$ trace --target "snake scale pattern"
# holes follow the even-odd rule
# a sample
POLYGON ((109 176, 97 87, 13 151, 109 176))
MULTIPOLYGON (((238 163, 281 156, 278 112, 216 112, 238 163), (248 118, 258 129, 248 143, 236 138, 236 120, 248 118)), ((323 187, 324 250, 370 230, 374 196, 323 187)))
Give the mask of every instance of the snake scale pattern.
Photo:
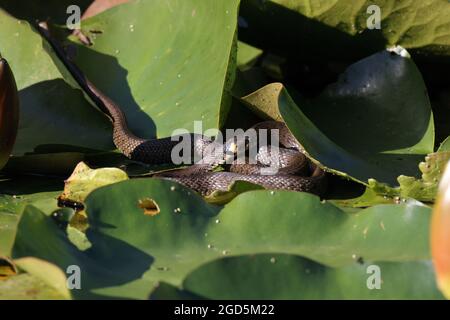
MULTIPOLYGON (((278 162, 279 169, 276 174, 266 175, 260 174, 260 169, 267 165, 267 156, 271 152, 269 146, 257 155, 261 163, 255 164, 241 164, 234 162, 230 165, 225 163, 227 171, 211 172, 210 168, 223 163, 219 162, 210 164, 195 164, 185 169, 172 171, 155 175, 161 178, 176 181, 196 191, 202 195, 208 195, 217 190, 224 191, 228 190, 231 184, 237 181, 245 181, 257 184, 271 190, 290 190, 313 193, 321 196, 326 191, 327 181, 324 171, 310 162, 302 152, 302 148, 282 122, 266 121, 257 124, 252 128, 256 130, 266 129, 270 130, 275 129, 279 130, 279 140, 282 145, 279 149, 278 162)), ((136 136, 129 129, 126 118, 120 107, 89 81, 79 69, 66 55, 64 51, 50 35, 48 27, 45 23, 39 23, 38 28, 42 36, 46 39, 65 66, 80 86, 99 108, 110 118, 113 128, 113 141, 117 148, 127 157, 133 160, 149 164, 172 164, 172 148, 180 142, 174 140, 170 137, 156 139, 143 139, 136 136)), ((207 146, 212 143, 210 139, 197 134, 190 134, 188 138, 192 141, 192 152, 202 154, 207 146)), ((222 148, 226 154, 227 141, 222 148)))

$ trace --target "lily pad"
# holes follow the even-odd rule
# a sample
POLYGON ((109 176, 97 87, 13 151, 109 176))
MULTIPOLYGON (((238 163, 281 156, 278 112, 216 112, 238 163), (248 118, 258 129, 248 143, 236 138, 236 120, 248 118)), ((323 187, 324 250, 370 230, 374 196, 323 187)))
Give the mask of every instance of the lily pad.
POLYGON ((67 200, 75 202, 83 203, 88 194, 92 191, 100 187, 128 179, 127 174, 122 170, 115 168, 108 168, 92 169, 83 162, 80 162, 75 168, 72 174, 65 182, 64 190, 60 197, 61 200, 67 200))
POLYGON ((438 150, 438 151, 447 152, 445 151, 450 151, 450 137, 447 137, 441 144, 438 150))
POLYGON ((202 121, 203 129, 218 128, 223 122, 228 112, 230 99, 229 91, 232 85, 236 66, 236 37, 238 0, 221 0, 212 2, 208 1, 194 0, 180 1, 171 0, 167 1, 137 1, 115 7, 92 18, 82 21, 82 32, 91 38, 93 45, 89 47, 78 46, 76 61, 85 74, 104 92, 120 105, 125 113, 131 130, 139 136, 149 138, 170 136, 175 129, 185 129, 193 133, 194 121, 202 121), (141 39, 152 39, 145 42, 141 39))
POLYGON ((63 230, 57 228, 54 222, 32 206, 27 207, 20 220, 12 257, 34 256, 56 264, 63 270, 69 265, 78 265, 83 271, 83 289, 73 293, 78 297, 106 296, 144 298, 158 282, 163 281, 179 287, 187 274, 205 263, 224 256, 265 253, 269 252, 300 255, 328 266, 337 267, 352 264, 361 257, 368 261, 406 262, 429 259, 428 236, 430 211, 428 207, 411 204, 377 206, 350 214, 327 202, 322 203, 318 197, 304 193, 288 192, 252 191, 241 194, 224 207, 208 204, 190 190, 171 182, 157 179, 126 180, 95 190, 85 199, 90 228, 86 233, 92 247, 82 252, 71 244, 63 230), (160 212, 157 216, 146 215, 138 200, 150 198, 159 206, 160 212), (39 235, 40 241, 33 241, 33 235, 39 235))
POLYGON ((421 1, 407 0, 403 1, 389 0, 364 0, 355 2, 349 5, 347 0, 326 0, 316 1, 300 0, 296 1, 286 0, 247 0, 242 2, 240 14, 245 23, 240 29, 240 34, 243 40, 266 50, 280 52, 294 56, 301 56, 311 58, 351 59, 363 57, 383 49, 388 46, 399 45, 412 50, 423 58, 431 59, 450 56, 450 4, 445 0, 431 0, 421 1), (374 13, 379 9, 380 28, 369 29, 373 24, 374 13), (379 8, 368 8, 374 5, 379 8))
POLYGON ((15 76, 19 92, 20 110, 19 130, 13 152, 14 157, 33 152, 40 147, 46 147, 53 152, 66 151, 67 146, 97 150, 109 150, 113 148, 111 137, 111 126, 101 112, 92 107, 84 98, 80 90, 74 89, 69 83, 65 81, 63 75, 47 52, 48 46, 27 22, 13 18, 0 9, 0 51, 3 57, 7 59, 15 76))
POLYGON ((318 97, 309 101, 300 101, 300 108, 289 95, 286 89, 279 83, 268 85, 247 96, 242 100, 261 116, 277 120, 284 120, 291 131, 304 148, 309 156, 330 171, 353 179, 367 185, 369 179, 373 178, 394 186, 398 184, 397 177, 403 175, 418 176, 417 165, 426 154, 433 152, 434 140, 433 116, 423 80, 415 65, 404 50, 400 48, 398 52, 383 51, 360 61, 349 68, 336 83, 331 85, 318 97))
POLYGON ((355 199, 349 199, 336 202, 342 205, 347 205, 359 207, 363 207, 383 203, 388 203, 404 201, 416 201, 433 202, 436 198, 439 184, 446 166, 450 158, 450 152, 440 152, 432 153, 426 156, 424 161, 420 162, 418 166, 421 172, 420 178, 410 176, 400 175, 397 179, 399 186, 394 188, 384 183, 381 183, 374 179, 369 179, 368 185, 364 194, 355 199))
POLYGON ((178 290, 166 284, 160 284, 151 295, 150 299, 184 299, 188 297, 198 297, 210 299, 252 299, 256 300, 277 299, 395 299, 443 299, 434 281, 434 272, 431 261, 426 261, 395 263, 361 261, 348 266, 337 268, 331 268, 301 257, 290 255, 267 255, 244 256, 219 259, 201 266, 188 275, 183 282, 183 290, 178 290), (379 270, 380 284, 378 288, 373 286, 371 276, 375 273, 374 269, 379 270))
POLYGON ((42 300, 45 299, 70 299, 71 295, 67 287, 65 274, 59 268, 52 264, 39 259, 28 257, 14 260, 15 265, 23 272, 27 272, 9 278, 4 281, 0 281, 0 300, 25 299, 23 300, 36 299, 42 300))
POLYGON ((240 70, 244 70, 248 69, 252 67, 254 63, 262 53, 262 50, 259 49, 245 43, 246 42, 240 42, 239 40, 238 45, 237 60, 237 64, 240 70))

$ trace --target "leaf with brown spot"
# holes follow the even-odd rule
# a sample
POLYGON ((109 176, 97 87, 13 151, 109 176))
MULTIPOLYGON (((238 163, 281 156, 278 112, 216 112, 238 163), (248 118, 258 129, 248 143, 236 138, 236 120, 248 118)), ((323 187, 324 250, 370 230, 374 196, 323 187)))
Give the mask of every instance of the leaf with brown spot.
POLYGON ((110 168, 92 169, 82 161, 76 167, 71 175, 65 182, 64 191, 59 198, 60 200, 76 202, 77 203, 83 203, 87 195, 92 191, 100 187, 128 179, 127 173, 117 168, 110 168))
POLYGON ((158 205, 154 200, 149 198, 144 198, 146 199, 140 199, 139 202, 139 208, 143 209, 145 215, 154 216, 158 215, 160 213, 160 209, 158 205))

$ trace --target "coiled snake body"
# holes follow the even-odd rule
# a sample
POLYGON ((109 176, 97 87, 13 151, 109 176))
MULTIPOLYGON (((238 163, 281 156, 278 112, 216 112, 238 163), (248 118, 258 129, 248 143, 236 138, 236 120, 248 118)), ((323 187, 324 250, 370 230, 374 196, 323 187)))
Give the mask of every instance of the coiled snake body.
MULTIPOLYGON (((283 123, 271 121, 266 121, 256 125, 252 128, 256 130, 266 129, 271 130, 275 129, 279 130, 280 143, 283 145, 277 154, 278 170, 276 174, 260 175, 261 169, 268 166, 267 158, 271 156, 271 145, 260 148, 257 157, 259 161, 257 165, 240 164, 235 161, 230 164, 224 164, 228 171, 218 172, 211 172, 210 169, 216 165, 223 164, 223 157, 206 164, 195 164, 185 169, 156 174, 161 178, 173 180, 193 189, 203 195, 208 195, 217 190, 226 191, 235 181, 245 181, 257 184, 269 189, 293 190, 321 194, 325 191, 326 185, 325 173, 318 167, 312 164, 301 151, 301 147, 283 123)), ((40 23, 39 28, 40 33, 50 44, 58 56, 79 85, 100 109, 111 119, 113 126, 113 141, 117 148, 126 156, 131 159, 149 164, 163 164, 172 163, 172 149, 180 142, 169 137, 165 138, 148 140, 137 137, 129 130, 125 116, 120 107, 104 94, 93 84, 87 79, 74 63, 69 60, 63 50, 51 37, 45 23, 40 23)), ((191 134, 182 138, 192 139, 192 152, 203 155, 206 148, 214 143, 208 138, 195 134, 191 134)), ((230 144, 229 140, 222 146, 224 155, 229 151, 230 144)))

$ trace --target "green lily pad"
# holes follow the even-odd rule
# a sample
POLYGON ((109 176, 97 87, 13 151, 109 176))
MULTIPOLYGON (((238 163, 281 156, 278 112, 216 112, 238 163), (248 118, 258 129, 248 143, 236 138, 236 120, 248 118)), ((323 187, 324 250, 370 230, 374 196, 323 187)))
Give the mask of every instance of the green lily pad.
POLYGON ((70 299, 71 295, 67 286, 66 280, 66 276, 64 272, 56 266, 48 262, 38 259, 31 257, 25 257, 15 260, 14 262, 18 267, 20 269, 32 275, 41 280, 56 290, 62 298, 66 299, 70 299))
POLYGON ((244 42, 239 41, 238 43, 237 60, 237 64, 241 71, 242 70, 246 70, 252 67, 254 63, 262 53, 262 50, 254 47, 244 42))
POLYGON ((218 128, 225 119, 228 112, 230 97, 229 91, 232 85, 236 66, 236 36, 238 0, 221 0, 212 2, 198 0, 170 1, 138 1, 116 7, 82 22, 82 31, 91 38, 93 45, 89 48, 79 45, 76 60, 77 64, 93 82, 123 108, 132 131, 139 136, 149 138, 170 136, 175 129, 182 128, 192 132, 194 128, 194 121, 202 121, 203 129, 218 128))
POLYGON ((403 175, 418 176, 417 165, 426 154, 433 152, 434 140, 433 116, 423 80, 415 65, 404 50, 398 49, 398 53, 385 51, 375 54, 352 65, 339 79, 336 83, 331 85, 318 97, 310 101, 300 101, 300 109, 280 83, 270 84, 242 99, 253 110, 264 117, 284 121, 310 157, 330 171, 353 179, 367 185, 369 179, 374 179, 394 186, 398 184, 397 177, 403 175))
POLYGON ((75 202, 83 203, 88 194, 92 191, 100 187, 114 183, 126 180, 128 179, 127 173, 117 168, 108 168, 92 169, 82 161, 75 168, 72 174, 65 182, 64 190, 60 197, 63 200, 69 200, 75 202))
POLYGON ((46 20, 49 18, 61 24, 66 22, 68 17, 67 10, 69 6, 74 4, 79 6, 82 12, 87 8, 92 0, 46 0, 45 4, 39 1, 17 0, 0 0, 0 7, 7 11, 12 15, 20 19, 28 20, 32 23, 38 19, 41 20, 46 20))
POLYGON ((438 150, 438 151, 447 152, 445 151, 450 151, 450 137, 447 137, 441 144, 438 150))
POLYGON ((63 186, 61 182, 57 180, 49 178, 27 177, 17 177, 13 178, 0 176, 0 256, 10 256, 16 233, 17 225, 20 219, 20 216, 26 206, 31 204, 49 215, 57 208, 57 198, 60 193, 63 186))
POLYGON ((65 274, 56 266, 48 262, 38 259, 29 257, 25 257, 14 261, 14 262, 20 270, 26 272, 9 278, 4 281, 0 281, 0 300, 14 300, 18 299, 23 300, 37 299, 41 300, 48 299, 55 300, 70 299, 71 295, 67 287, 65 274))
POLYGON ((0 9, 0 51, 3 57, 8 59, 17 83, 21 108, 18 134, 12 155, 19 156, 32 152, 41 147, 46 147, 54 152, 65 151, 66 146, 99 150, 112 150, 111 131, 111 126, 103 115, 86 101, 80 91, 71 87, 69 83, 65 81, 63 76, 46 51, 49 45, 43 43, 42 39, 26 22, 13 18, 0 9))
POLYGON ((205 263, 224 256, 265 253, 280 253, 300 255, 328 266, 337 267, 352 264, 361 257, 368 261, 404 262, 429 259, 428 236, 430 211, 428 207, 413 204, 377 206, 350 214, 327 202, 323 203, 318 197, 304 193, 288 192, 252 191, 241 194, 224 207, 208 204, 190 190, 172 182, 158 179, 141 179, 124 181, 95 190, 85 199, 90 228, 86 233, 92 247, 81 252, 71 243, 63 230, 57 228, 54 222, 32 206, 27 207, 20 220, 12 257, 34 256, 54 263, 64 270, 69 265, 78 265, 83 271, 83 289, 72 293, 78 297, 92 297, 105 296, 141 298, 148 297, 151 290, 160 280, 179 287, 188 273, 205 263), (138 200, 150 198, 158 205, 160 212, 157 216, 146 215, 138 200), (40 241, 33 241, 35 235, 40 237, 40 241))
POLYGON ((314 300, 329 299, 443 299, 435 283, 433 267, 431 261, 426 261, 395 263, 361 261, 348 266, 337 268, 331 268, 301 257, 290 255, 265 255, 234 257, 219 259, 198 268, 188 275, 183 282, 183 291, 166 284, 160 284, 151 295, 150 299, 184 299, 192 297, 198 297, 210 299, 252 299, 256 300, 277 299, 310 299, 314 300), (372 268, 379 268, 380 282, 380 288, 368 287, 367 283, 372 284, 371 276, 375 273, 372 268))
POLYGON ((19 216, 14 213, 5 212, 1 209, 0 214, 0 256, 2 255, 6 256, 10 254, 10 251, 14 243, 16 229, 19 221, 19 216))
POLYGON ((59 300, 64 299, 57 290, 50 286, 40 279, 29 274, 23 273, 0 282, 0 300, 59 300))
POLYGON ((432 153, 426 156, 425 161, 420 162, 418 166, 421 172, 421 178, 418 178, 410 176, 400 175, 397 179, 399 186, 394 188, 384 183, 381 183, 374 179, 369 179, 368 185, 364 194, 357 198, 337 201, 335 202, 341 205, 357 207, 366 207, 372 205, 384 203, 397 203, 401 201, 415 201, 434 202, 437 195, 438 187, 446 166, 450 159, 450 152, 440 152, 432 153))
POLYGON ((399 45, 412 50, 423 58, 450 57, 450 4, 445 0, 433 0, 421 1, 407 0, 403 1, 389 0, 364 0, 355 2, 350 5, 347 0, 326 0, 316 1, 300 0, 296 1, 286 0, 270 0, 266 1, 252 0, 247 0, 242 2, 240 14, 246 25, 239 29, 242 40, 266 50, 285 53, 294 56, 301 56, 311 58, 349 59, 360 58, 392 45, 399 45), (367 24, 372 25, 372 19, 374 11, 367 13, 370 5, 376 5, 380 8, 381 28, 370 30, 367 24))

